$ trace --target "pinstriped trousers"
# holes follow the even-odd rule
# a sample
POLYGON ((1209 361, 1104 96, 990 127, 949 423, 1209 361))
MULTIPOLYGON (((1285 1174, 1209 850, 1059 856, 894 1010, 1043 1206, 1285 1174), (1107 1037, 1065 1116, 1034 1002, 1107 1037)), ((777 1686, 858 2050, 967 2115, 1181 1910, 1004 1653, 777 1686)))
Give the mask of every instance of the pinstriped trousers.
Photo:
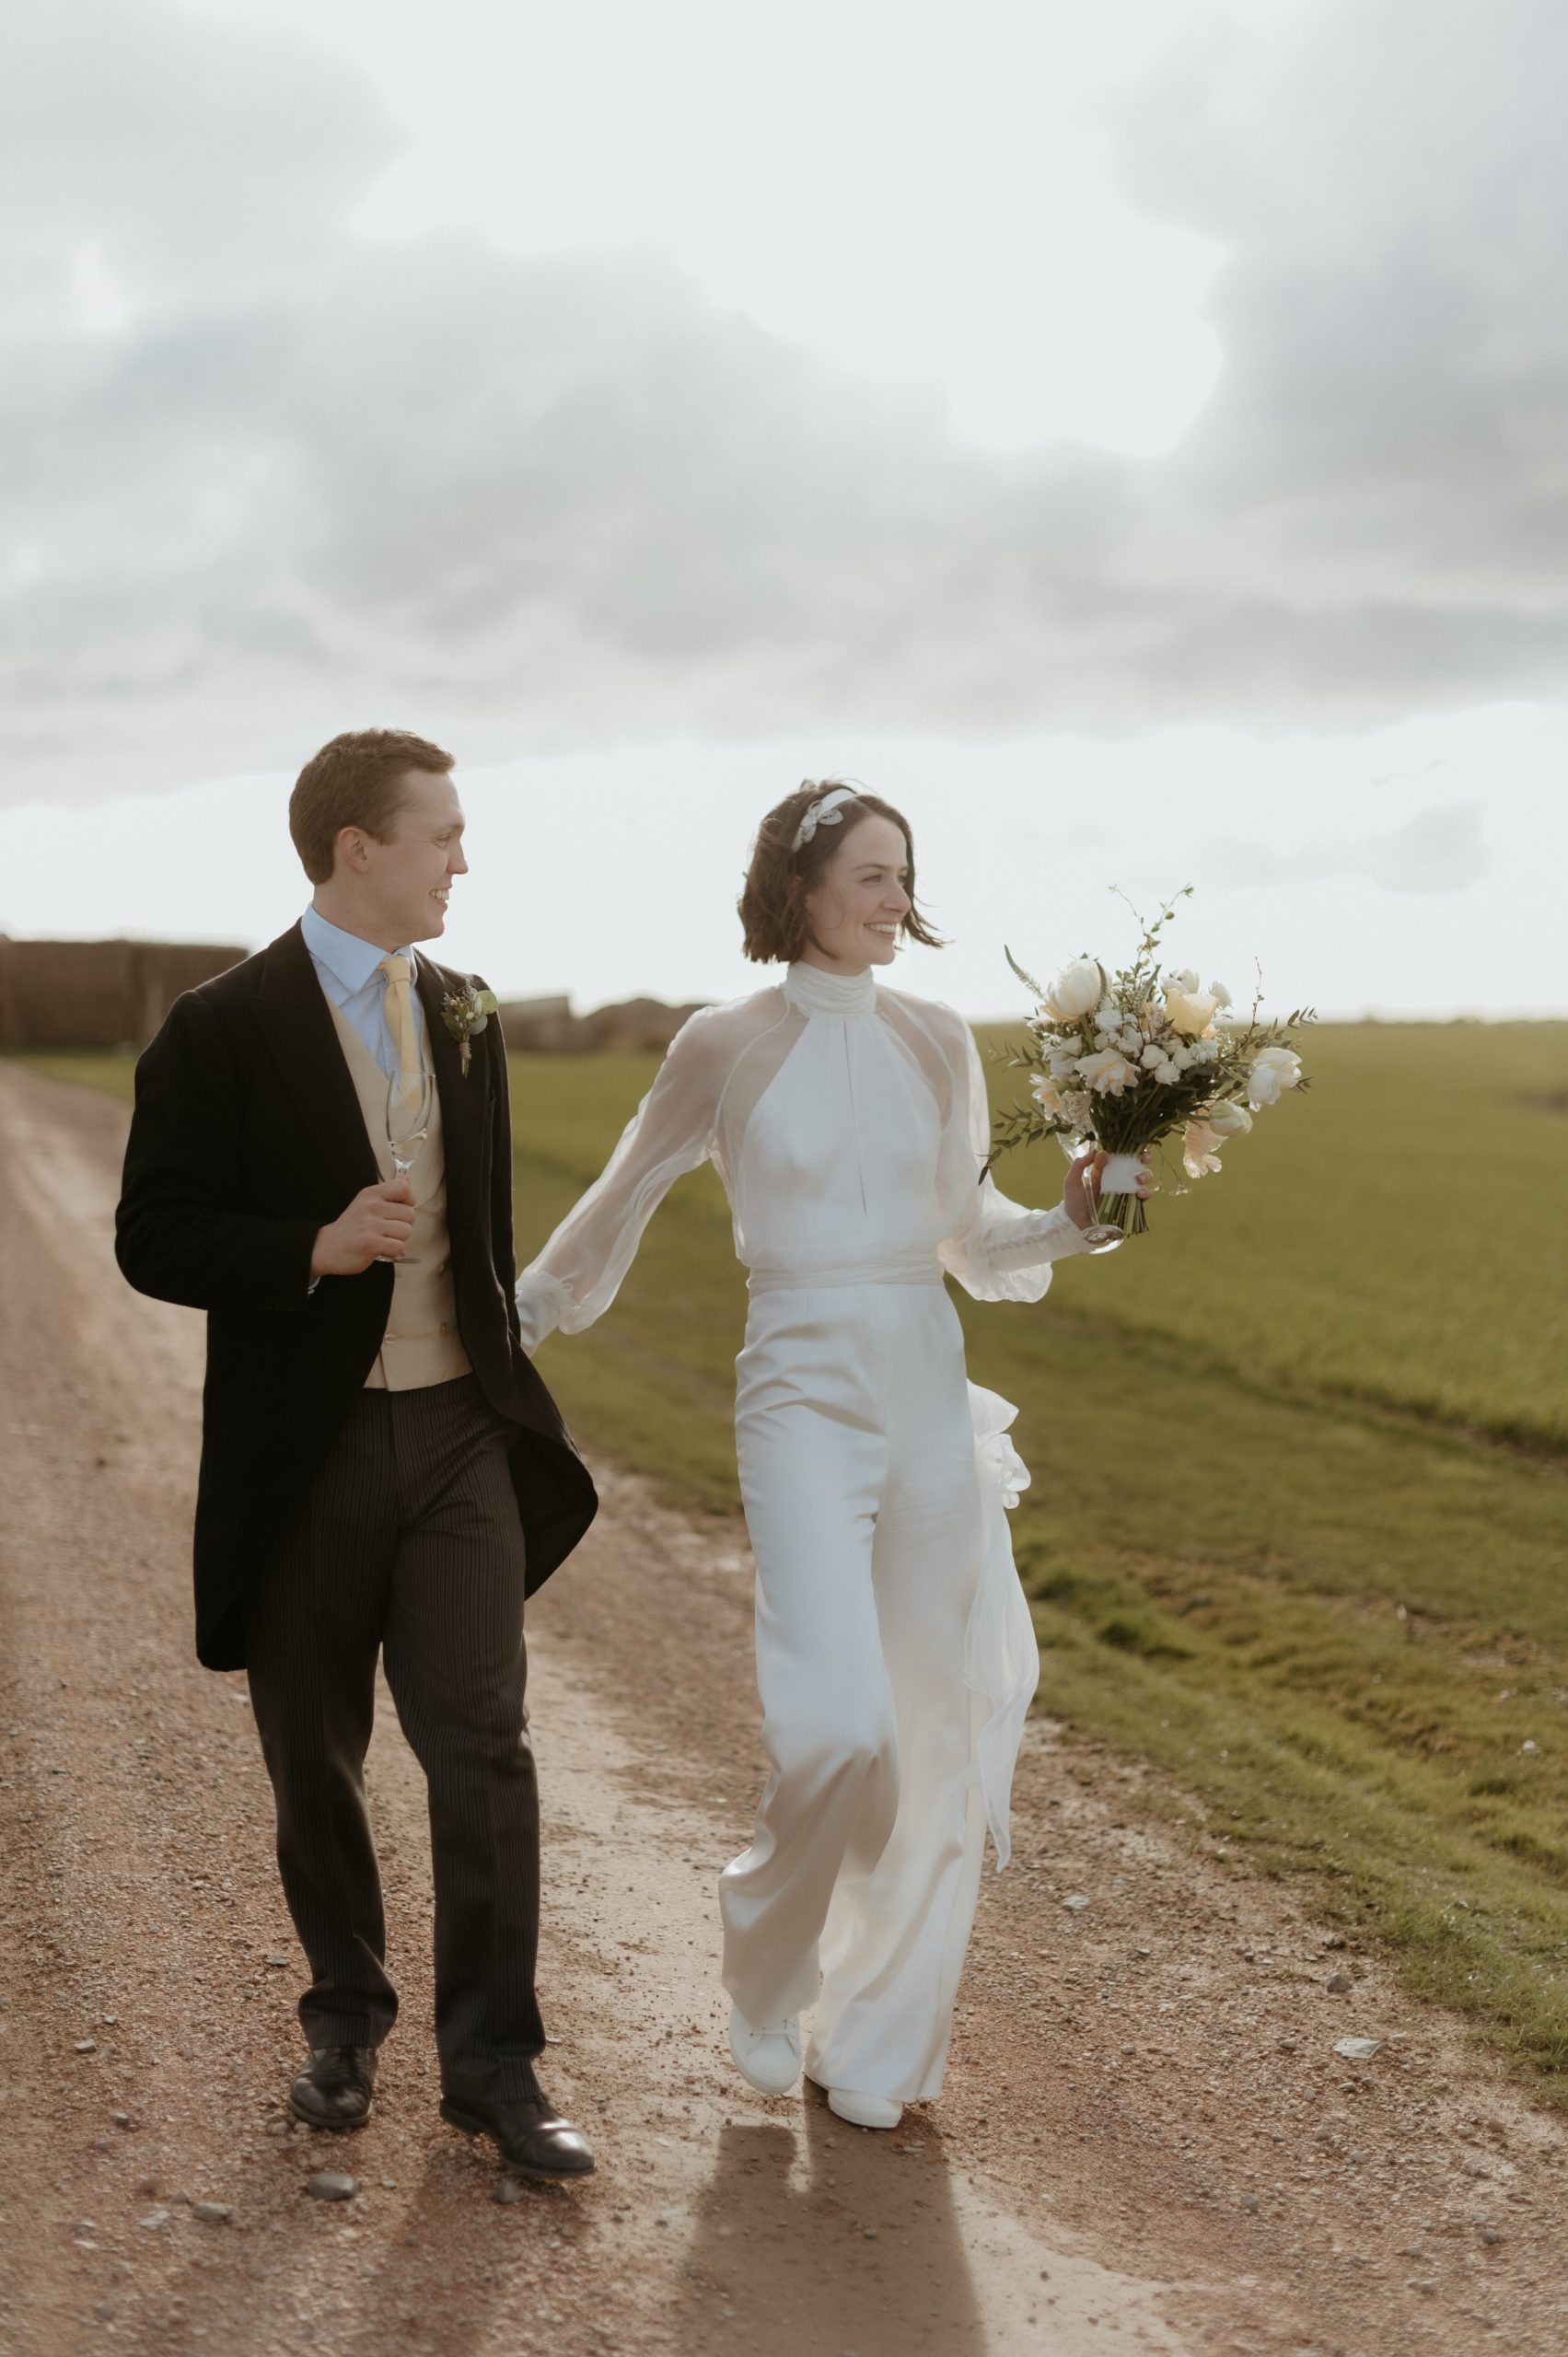
POLYGON ((250 1692, 276 1802, 278 1858, 287 1903, 313 1976, 298 2009, 308 2045, 380 2044, 396 2019, 397 1995, 385 1969, 385 1916, 362 1774, 372 1728, 377 1656, 381 1655, 401 1724, 427 1779, 435 1891, 436 2036, 444 2090, 495 2100, 528 2096, 544 2038, 535 1993, 539 1906, 539 1805, 525 1705, 524 1540, 506 1461, 514 1428, 494 1412, 472 1376, 420 1390, 364 1392, 312 1483, 247 1607, 250 1692))

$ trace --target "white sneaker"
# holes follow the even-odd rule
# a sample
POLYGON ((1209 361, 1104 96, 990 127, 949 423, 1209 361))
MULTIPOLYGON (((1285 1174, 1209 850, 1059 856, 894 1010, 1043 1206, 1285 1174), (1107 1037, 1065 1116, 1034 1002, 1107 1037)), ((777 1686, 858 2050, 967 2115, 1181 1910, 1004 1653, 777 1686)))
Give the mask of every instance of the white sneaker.
POLYGON ((841 2119, 863 2128, 887 2131, 897 2128, 901 2120, 903 2107, 901 2103, 869 2094, 834 2087, 828 2090, 828 2106, 841 2119))
POLYGON ((729 2046, 736 2066, 753 2087, 764 2095, 783 2095, 790 2091, 801 2074, 802 2059, 798 2020, 795 2018, 758 2027, 751 2026, 733 2005, 729 2026, 729 2046))

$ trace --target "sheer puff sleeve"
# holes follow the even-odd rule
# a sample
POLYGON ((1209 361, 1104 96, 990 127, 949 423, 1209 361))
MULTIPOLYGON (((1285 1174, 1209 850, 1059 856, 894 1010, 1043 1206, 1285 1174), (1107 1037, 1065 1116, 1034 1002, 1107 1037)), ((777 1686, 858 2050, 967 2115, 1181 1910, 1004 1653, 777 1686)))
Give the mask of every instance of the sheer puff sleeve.
MULTIPOLYGON (((1063 1204, 1044 1212, 1024 1208, 1003 1195, 988 1173, 965 1192, 965 1216, 937 1248, 941 1263, 973 1297, 983 1301, 1038 1302, 1049 1289, 1052 1261, 1087 1253, 1090 1248, 1063 1204)), ((961 1133, 972 1171, 981 1170, 990 1151, 990 1113, 982 1067, 972 1030, 955 1014, 952 1050, 954 1077, 953 1128, 961 1133)))
POLYGON ((554 1329, 572 1334, 587 1327, 610 1306, 628 1271, 648 1221, 675 1179, 703 1164, 714 1143, 718 1102, 730 1059, 719 1009, 703 1009, 690 1018, 672 1042, 652 1088, 630 1121, 604 1169, 517 1280, 517 1295, 523 1347, 531 1354, 554 1329))

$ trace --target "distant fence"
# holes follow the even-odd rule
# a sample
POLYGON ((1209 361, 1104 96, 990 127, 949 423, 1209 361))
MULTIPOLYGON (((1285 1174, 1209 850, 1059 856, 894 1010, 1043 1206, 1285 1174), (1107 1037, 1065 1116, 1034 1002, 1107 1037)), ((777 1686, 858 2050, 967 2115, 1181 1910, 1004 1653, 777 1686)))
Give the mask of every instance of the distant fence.
POLYGON ((97 1048, 145 1045, 158 1029, 175 999, 183 992, 239 962, 249 953, 236 946, 115 940, 97 942, 17 941, 0 935, 0 1047, 97 1048))

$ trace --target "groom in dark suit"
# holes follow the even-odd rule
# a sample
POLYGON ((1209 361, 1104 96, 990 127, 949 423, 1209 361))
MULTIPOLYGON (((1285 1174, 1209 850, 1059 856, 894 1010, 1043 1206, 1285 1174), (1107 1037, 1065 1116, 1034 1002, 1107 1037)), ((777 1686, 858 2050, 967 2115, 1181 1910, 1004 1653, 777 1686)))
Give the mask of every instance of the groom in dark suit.
POLYGON ((261 954, 180 998, 140 1062, 116 1237, 121 1269, 138 1290, 208 1312, 208 1361, 195 1531, 196 1651, 209 1668, 245 1667, 277 1808, 277 1851, 286 1898, 312 1974, 298 2008, 309 2052, 289 2098, 297 2116, 321 2128, 354 2128, 369 2117, 377 2051, 397 2013, 362 1776, 379 1655, 404 1732, 427 1777, 436 1897, 436 2032, 447 2119, 492 2137, 511 2167, 553 2177, 592 2170, 587 2142, 546 2101, 533 2067, 545 2041, 534 1988, 539 1912, 539 1801, 525 1710, 524 1601, 580 1539, 595 1511, 594 1486, 519 1339, 515 1302, 507 1074, 498 1026, 471 981, 413 951, 443 932, 453 879, 467 871, 451 757, 417 737, 379 729, 335 737, 302 771, 290 802, 290 831, 316 892, 304 918, 261 954), (390 1177, 389 1135, 421 1139, 407 1177, 390 1177))

